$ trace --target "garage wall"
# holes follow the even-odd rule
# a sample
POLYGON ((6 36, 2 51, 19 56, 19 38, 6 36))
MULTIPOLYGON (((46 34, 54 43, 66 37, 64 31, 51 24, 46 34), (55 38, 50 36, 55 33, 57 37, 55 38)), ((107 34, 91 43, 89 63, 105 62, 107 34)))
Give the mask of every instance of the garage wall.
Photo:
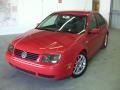
POLYGON ((44 18, 50 14, 51 13, 57 11, 62 11, 65 10, 63 11, 68 10, 92 10, 92 0, 60 0, 63 2, 59 3, 59 0, 43 0, 43 16, 44 18))
MULTIPOLYGON (((92 0, 62 0, 62 3, 58 3, 59 0, 6 0, 9 1, 12 6, 13 4, 13 10, 15 10, 17 11, 13 14, 13 12, 9 13, 12 14, 14 15, 12 16, 17 18, 12 20, 15 20, 14 24, 11 25, 11 22, 5 25, 2 25, 2 27, 0 27, 0 35, 13 34, 26 32, 26 31, 35 27, 37 23, 38 23, 51 13, 55 11, 68 10, 90 10, 88 11, 92 10, 92 0), (16 5, 18 6, 14 6, 14 4, 16 5)), ((109 23, 110 6, 110 4, 111 0, 100 0, 100 12, 107 20, 109 23)))
POLYGON ((112 0, 112 4, 111 13, 111 27, 113 28, 120 29, 120 0, 112 0))
MULTIPOLYGON (((35 27, 36 23, 40 21, 42 18, 41 19, 42 15, 42 0, 7 0, 5 1, 9 1, 9 5, 11 10, 12 6, 14 6, 14 4, 18 5, 15 7, 16 11, 16 21, 12 22, 9 20, 4 25, 2 24, 0 28, 0 35, 14 34, 26 32, 28 30, 34 27, 35 27), (15 24, 10 24, 13 23, 15 24)), ((13 14, 12 9, 10 12, 10 15, 13 14)))
POLYGON ((62 3, 58 3, 59 0, 9 0, 10 3, 17 3, 16 11, 17 9, 16 18, 16 22, 13 22, 16 24, 12 25, 8 24, 4 26, 0 27, 0 35, 13 34, 26 32, 28 30, 35 27, 37 23, 38 23, 51 13, 55 11, 68 10, 92 10, 92 0, 62 0, 62 3))
POLYGON ((108 23, 109 23, 110 10, 111 0, 100 0, 100 8, 99 12, 105 17, 108 23))
POLYGON ((19 1, 18 4, 18 23, 24 25, 36 23, 37 21, 41 19, 42 16, 41 12, 42 14, 42 0, 17 0, 19 1))
POLYGON ((59 5, 59 10, 92 10, 92 0, 62 0, 64 1, 60 4, 59 5))
POLYGON ((42 7, 43 11, 42 13, 43 13, 42 19, 43 19, 53 12, 58 11, 58 0, 42 0, 43 2, 43 9, 42 7))

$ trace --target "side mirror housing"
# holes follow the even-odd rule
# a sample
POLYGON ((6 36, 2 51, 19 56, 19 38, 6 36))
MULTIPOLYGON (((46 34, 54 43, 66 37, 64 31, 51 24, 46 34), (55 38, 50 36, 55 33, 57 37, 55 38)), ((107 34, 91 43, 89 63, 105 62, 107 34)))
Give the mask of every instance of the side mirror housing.
POLYGON ((40 23, 35 24, 38 26, 40 23))

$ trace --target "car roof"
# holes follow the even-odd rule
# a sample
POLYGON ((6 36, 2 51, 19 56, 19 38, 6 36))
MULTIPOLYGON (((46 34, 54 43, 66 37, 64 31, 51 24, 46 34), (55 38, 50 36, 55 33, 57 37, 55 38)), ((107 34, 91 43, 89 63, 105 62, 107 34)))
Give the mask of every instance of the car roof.
POLYGON ((59 11, 57 12, 52 13, 55 14, 66 14, 77 15, 80 16, 78 15, 82 16, 80 15, 84 16, 87 16, 93 13, 97 13, 98 12, 88 11, 59 11))

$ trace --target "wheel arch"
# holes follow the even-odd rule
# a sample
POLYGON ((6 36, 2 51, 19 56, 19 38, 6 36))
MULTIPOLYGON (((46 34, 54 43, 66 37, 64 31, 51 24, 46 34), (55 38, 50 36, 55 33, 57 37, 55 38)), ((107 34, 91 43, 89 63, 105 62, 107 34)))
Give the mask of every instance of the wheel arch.
POLYGON ((80 52, 87 54, 87 50, 86 49, 83 49, 79 52, 82 53, 80 52))
POLYGON ((86 49, 84 48, 82 49, 80 49, 75 55, 74 62, 75 64, 77 56, 81 53, 84 53, 88 59, 88 53, 86 49))
POLYGON ((84 53, 88 59, 88 53, 86 49, 82 49, 80 52, 80 53, 84 53))

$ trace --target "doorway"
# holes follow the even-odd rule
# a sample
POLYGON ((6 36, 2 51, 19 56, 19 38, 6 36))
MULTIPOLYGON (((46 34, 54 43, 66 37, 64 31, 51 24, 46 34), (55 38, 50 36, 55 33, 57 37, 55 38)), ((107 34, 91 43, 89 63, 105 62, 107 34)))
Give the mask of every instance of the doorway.
POLYGON ((99 0, 93 0, 92 5, 92 11, 96 11, 99 12, 100 2, 99 0))

